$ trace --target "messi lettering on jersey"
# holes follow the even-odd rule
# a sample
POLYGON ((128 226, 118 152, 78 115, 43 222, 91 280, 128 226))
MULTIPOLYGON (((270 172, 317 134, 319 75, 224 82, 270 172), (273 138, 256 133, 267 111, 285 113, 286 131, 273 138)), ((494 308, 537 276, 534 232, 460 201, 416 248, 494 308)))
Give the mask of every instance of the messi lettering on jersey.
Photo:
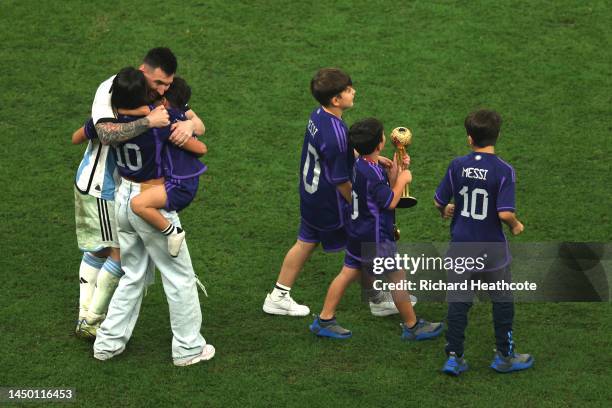
POLYGON ((335 186, 350 180, 350 175, 354 160, 353 150, 348 141, 348 129, 343 121, 319 107, 311 113, 305 132, 301 158, 300 175, 300 204, 302 220, 313 227, 322 230, 333 230, 343 227, 345 222, 345 213, 348 205, 335 186))

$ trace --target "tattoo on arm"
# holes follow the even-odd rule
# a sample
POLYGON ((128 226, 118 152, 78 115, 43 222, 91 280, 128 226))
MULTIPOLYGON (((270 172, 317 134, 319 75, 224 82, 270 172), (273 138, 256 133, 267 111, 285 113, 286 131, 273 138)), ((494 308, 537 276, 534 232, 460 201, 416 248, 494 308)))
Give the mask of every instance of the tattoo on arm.
POLYGON ((111 144, 113 145, 122 143, 143 133, 148 129, 149 121, 147 117, 142 118, 128 123, 115 123, 109 122, 99 123, 95 125, 98 136, 102 144, 111 144))

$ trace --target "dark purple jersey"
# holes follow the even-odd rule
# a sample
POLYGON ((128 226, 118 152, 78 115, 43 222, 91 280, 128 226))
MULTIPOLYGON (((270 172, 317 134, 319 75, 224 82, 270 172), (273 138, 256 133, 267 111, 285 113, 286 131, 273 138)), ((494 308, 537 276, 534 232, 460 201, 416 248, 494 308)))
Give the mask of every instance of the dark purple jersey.
POLYGON ((394 194, 390 186, 386 172, 382 166, 377 163, 370 162, 360 157, 354 165, 352 184, 352 209, 348 226, 348 239, 347 252, 355 257, 361 258, 361 245, 367 243, 375 243, 378 248, 387 243, 394 242, 393 226, 394 222, 394 210, 389 209, 394 194))
MULTIPOLYGON (((207 167, 192 153, 170 143, 166 143, 163 150, 162 157, 163 175, 168 179, 183 180, 197 177, 206 171, 207 167)), ((187 119, 183 110, 177 110, 170 108, 169 112, 172 118, 172 123, 179 121, 183 121, 187 119)))
POLYGON ((312 112, 305 133, 301 158, 300 175, 300 204, 302 220, 313 227, 322 230, 334 230, 344 226, 347 203, 335 186, 349 180, 354 159, 353 150, 348 140, 348 129, 343 121, 319 107, 312 112))
POLYGON ((465 156, 456 158, 451 162, 443 179, 437 189, 434 198, 438 204, 444 206, 454 199, 455 209, 451 225, 451 242, 505 242, 506 240, 498 214, 501 211, 515 212, 515 173, 513 168, 494 154, 473 152, 465 156))
MULTIPOLYGON (((163 176, 162 157, 162 151, 171 133, 170 126, 162 128, 153 128, 136 137, 131 139, 124 143, 115 146, 114 150, 118 172, 122 177, 126 177, 137 182, 141 182, 161 177, 163 176)), ((139 119, 139 117, 122 115, 118 115, 118 122, 125 123, 139 119)), ((170 118, 172 123, 181 113, 172 109, 168 111, 170 118)))

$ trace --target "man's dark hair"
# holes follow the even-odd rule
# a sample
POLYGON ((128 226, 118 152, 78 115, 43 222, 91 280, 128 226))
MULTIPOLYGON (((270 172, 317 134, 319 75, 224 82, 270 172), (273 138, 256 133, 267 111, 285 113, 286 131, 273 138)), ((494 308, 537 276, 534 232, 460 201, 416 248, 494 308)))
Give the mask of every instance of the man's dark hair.
POLYGON ((371 154, 382 141, 384 129, 381 121, 375 118, 367 118, 356 122, 349 128, 349 139, 352 145, 360 155, 366 155, 371 154))
POLYGON ((146 105, 150 102, 147 83, 143 72, 133 67, 125 67, 119 71, 113 81, 112 88, 111 103, 114 108, 119 109, 133 109, 141 106, 146 105))
POLYGON ((154 69, 159 68, 167 75, 171 75, 175 74, 178 66, 176 57, 170 49, 166 47, 158 47, 150 50, 148 52, 144 58, 143 63, 154 69))
POLYGON ((494 146, 498 138, 502 122, 502 118, 496 111, 483 109, 470 113, 466 118, 464 124, 467 134, 472 137, 473 143, 478 147, 494 146))
POLYGON ((172 107, 186 111, 190 109, 188 103, 191 97, 191 88, 183 78, 179 77, 175 77, 172 83, 164 95, 166 99, 172 107))
POLYGON ((337 68, 323 68, 317 72, 311 81, 310 86, 311 92, 314 98, 323 106, 330 106, 332 98, 340 94, 350 86, 352 86, 352 81, 349 75, 337 68))

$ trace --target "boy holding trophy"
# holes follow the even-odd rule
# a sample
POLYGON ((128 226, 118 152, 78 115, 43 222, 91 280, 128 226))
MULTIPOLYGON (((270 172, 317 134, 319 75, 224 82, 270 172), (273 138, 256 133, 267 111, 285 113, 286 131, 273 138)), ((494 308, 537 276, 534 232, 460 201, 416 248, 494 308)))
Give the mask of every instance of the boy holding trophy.
MULTIPOLYGON (((322 311, 310 326, 310 330, 317 336, 344 339, 352 337, 352 333, 338 324, 335 318, 336 308, 348 286, 363 276, 364 287, 372 283, 377 277, 373 274, 371 257, 363 251, 362 244, 374 244, 376 251, 375 256, 391 257, 395 256, 396 248, 394 233, 394 211, 401 199, 406 186, 412 179, 411 171, 405 169, 399 170, 396 156, 390 167, 384 168, 379 161, 380 154, 385 144, 385 137, 382 123, 374 117, 360 121, 351 126, 349 133, 350 141, 359 154, 353 169, 352 182, 352 206, 350 219, 348 223, 348 242, 345 254, 344 267, 329 287, 322 311)), ((403 321, 401 338, 405 340, 423 340, 437 337, 442 333, 443 325, 439 323, 432 323, 416 317, 409 294, 404 290, 392 290, 391 295, 403 321)), ((405 272, 393 269, 383 272, 391 283, 399 283, 405 279, 405 272)))

